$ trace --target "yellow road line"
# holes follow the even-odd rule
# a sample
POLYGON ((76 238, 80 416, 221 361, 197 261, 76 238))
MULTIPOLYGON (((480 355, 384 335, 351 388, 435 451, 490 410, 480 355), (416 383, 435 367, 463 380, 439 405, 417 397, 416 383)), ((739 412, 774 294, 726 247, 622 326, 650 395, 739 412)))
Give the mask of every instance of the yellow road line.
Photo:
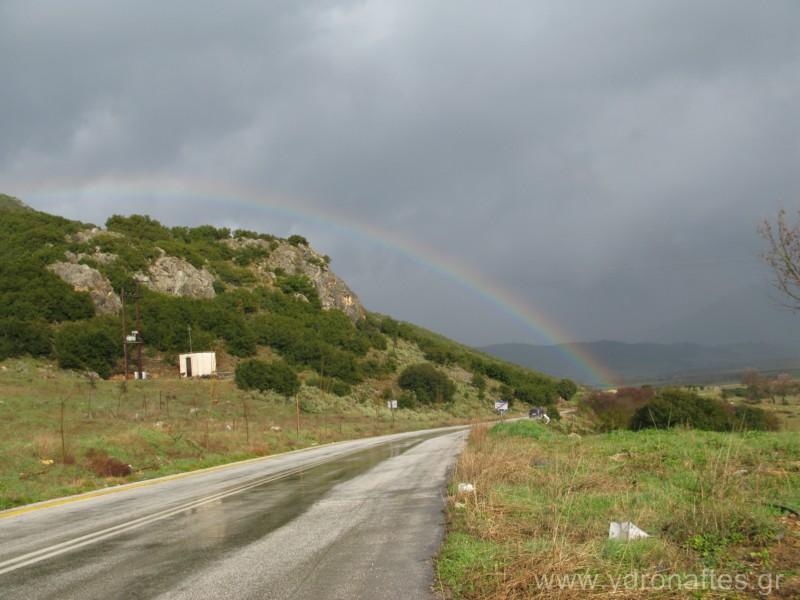
POLYGON ((285 452, 267 456, 259 457, 208 467, 201 469, 183 472, 91 491, 75 495, 45 501, 7 510, 0 512, 0 519, 8 518, 35 511, 64 505, 133 489, 148 487, 160 483, 196 475, 213 472, 257 462, 264 461, 292 454, 349 442, 355 440, 344 440, 285 452))
MULTIPOLYGON (((183 478, 227 469, 252 463, 264 461, 298 453, 311 451, 316 449, 360 441, 364 441, 376 438, 362 438, 353 440, 342 440, 289 451, 272 455, 243 460, 159 477, 115 486, 50 500, 5 510, 0 512, 0 520, 36 511, 65 505, 81 501, 134 489, 148 487, 160 483, 183 478)), ((429 430, 402 432, 407 434, 422 433, 429 431, 452 429, 460 427, 467 427, 467 425, 451 426, 429 430)))
POLYGON ((191 509, 199 507, 254 488, 290 477, 336 460, 342 457, 358 453, 361 449, 355 449, 340 455, 330 456, 258 479, 236 487, 220 491, 204 497, 186 502, 178 506, 167 509, 75 538, 55 545, 37 550, 0 562, 0 575, 40 562, 44 560, 109 538, 142 526, 150 524, 191 509))

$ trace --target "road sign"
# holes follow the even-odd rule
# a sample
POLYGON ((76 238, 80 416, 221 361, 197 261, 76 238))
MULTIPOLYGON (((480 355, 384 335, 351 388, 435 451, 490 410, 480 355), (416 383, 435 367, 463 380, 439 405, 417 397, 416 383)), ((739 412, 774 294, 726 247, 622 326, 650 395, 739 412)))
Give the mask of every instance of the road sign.
POLYGON ((509 408, 509 404, 508 401, 498 400, 499 401, 495 401, 495 411, 502 412, 507 412, 509 408))
POLYGON ((387 401, 387 408, 392 409, 396 409, 398 408, 398 404, 397 400, 391 400, 387 401))

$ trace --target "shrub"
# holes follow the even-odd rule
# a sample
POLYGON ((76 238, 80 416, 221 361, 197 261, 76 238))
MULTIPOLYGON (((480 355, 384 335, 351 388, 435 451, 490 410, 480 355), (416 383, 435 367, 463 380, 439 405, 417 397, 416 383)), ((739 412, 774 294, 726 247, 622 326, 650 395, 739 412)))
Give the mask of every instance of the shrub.
POLYGON ((605 392, 594 392, 582 402, 595 413, 599 422, 599 428, 602 432, 629 428, 634 414, 641 408, 653 400, 655 391, 649 387, 641 388, 620 388, 616 394, 605 392))
POLYGON ((774 431, 780 430, 780 423, 778 419, 774 414, 757 407, 749 406, 738 406, 734 408, 732 427, 735 430, 774 431))
POLYGON ((7 358, 27 354, 35 357, 51 354, 51 336, 49 327, 46 323, 39 321, 25 321, 12 317, 10 318, 0 319, 0 360, 7 358))
POLYGON ((269 363, 255 358, 241 362, 236 368, 235 375, 235 381, 238 387, 245 390, 254 389, 260 391, 274 391, 288 398, 298 392, 300 388, 300 383, 296 374, 285 361, 277 361, 269 363))
POLYGON ((127 217, 119 215, 114 215, 105 221, 107 230, 123 234, 129 237, 153 241, 160 240, 168 240, 172 238, 170 230, 154 219, 145 215, 132 215, 127 217))
POLYGON ((486 379, 484 375, 480 373, 474 373, 471 380, 471 384, 477 391, 479 400, 483 400, 485 397, 485 393, 487 384, 486 379))
POLYGON ((544 383, 524 383, 515 388, 508 386, 512 391, 513 397, 527 403, 537 405, 551 405, 555 403, 557 392, 551 385, 544 383))
POLYGON ((576 394, 578 390, 578 386, 572 381, 568 379, 561 379, 556 385, 556 390, 560 397, 561 397, 565 400, 569 400, 576 394))
POLYGON ((310 246, 306 238, 300 235, 291 235, 288 239, 288 241, 291 245, 296 246, 302 245, 305 246, 310 246))
POLYGON ((703 398, 692 392, 680 390, 664 390, 654 400, 637 410, 631 421, 631 428, 635 430, 647 428, 667 428, 681 425, 703 430, 718 431, 753 430, 768 430, 777 428, 777 422, 773 416, 756 407, 742 406, 732 408, 716 400, 703 398))
POLYGON ((88 293, 74 291, 72 287, 63 281, 56 275, 29 260, 21 260, 0 264, 0 317, 13 317, 24 320, 45 320, 51 322, 59 322, 92 318, 96 312, 88 293))
POLYGON ((446 375, 428 363, 424 363, 407 367, 400 376, 398 382, 401 389, 413 392, 420 403, 427 404, 450 402, 455 392, 455 385, 446 375))
POLYGON ((116 333, 119 329, 117 320, 110 318, 98 318, 89 321, 70 323, 64 325, 55 335, 55 350, 59 365, 61 368, 91 370, 97 372, 103 378, 109 377, 116 362, 122 354, 122 344, 116 333))
POLYGON ((317 290, 313 283, 307 276, 301 274, 299 275, 280 275, 277 279, 277 285, 280 290, 286 294, 292 296, 296 294, 301 294, 307 299, 310 304, 316 308, 320 308, 321 304, 317 290))
POLYGON ((416 396, 414 392, 405 390, 401 393, 398 399, 398 408, 403 409, 414 409, 418 407, 419 403, 416 396))
POLYGON ((321 390, 335 394, 336 396, 343 397, 349 395, 352 390, 351 386, 340 380, 330 377, 315 377, 307 382, 309 385, 320 388, 321 390))

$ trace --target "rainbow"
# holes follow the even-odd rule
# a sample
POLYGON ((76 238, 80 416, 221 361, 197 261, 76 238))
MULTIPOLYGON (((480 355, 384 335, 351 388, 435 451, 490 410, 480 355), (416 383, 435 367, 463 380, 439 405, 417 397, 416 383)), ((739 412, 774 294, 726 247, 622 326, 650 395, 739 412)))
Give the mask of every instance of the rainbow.
POLYGON ((132 201, 145 195, 164 197, 180 200, 245 205, 267 210, 275 214, 333 228, 351 236, 355 236, 404 256, 424 267, 457 283, 497 309, 522 323, 532 332, 558 347, 564 356, 583 371, 594 383, 604 387, 613 387, 616 377, 593 356, 574 345, 566 345, 572 339, 565 329, 513 292, 491 280, 488 276, 454 257, 444 253, 419 240, 405 238, 348 214, 335 213, 319 207, 308 207, 298 200, 259 194, 214 182, 165 178, 144 177, 138 178, 87 180, 62 180, 25 184, 19 187, 19 193, 30 199, 46 199, 56 197, 85 198, 130 196, 132 201))

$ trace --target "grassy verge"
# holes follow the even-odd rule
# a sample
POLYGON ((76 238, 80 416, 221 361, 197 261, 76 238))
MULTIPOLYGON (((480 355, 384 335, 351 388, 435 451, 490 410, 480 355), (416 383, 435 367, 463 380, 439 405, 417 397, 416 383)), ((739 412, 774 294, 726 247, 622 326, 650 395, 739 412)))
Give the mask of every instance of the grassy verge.
POLYGON ((441 592, 447 598, 714 598, 751 597, 766 591, 773 597, 800 598, 800 525, 797 518, 769 505, 800 506, 800 439, 794 432, 731 434, 685 431, 621 432, 601 435, 567 436, 530 421, 473 429, 470 441, 456 468, 448 506, 448 534, 437 564, 441 592), (652 537, 627 543, 607 539, 610 521, 632 521, 652 537), (474 483, 475 493, 458 494, 457 482, 474 483))
POLYGON ((141 382, 96 381, 93 386, 84 378, 41 361, 15 360, 0 364, 0 510, 60 496, 84 492, 111 485, 146 479, 335 441, 463 423, 492 416, 489 407, 465 400, 447 409, 397 410, 393 417, 376 391, 365 385, 351 397, 341 398, 304 386, 299 396, 301 409, 299 437, 295 429, 295 403, 275 395, 242 393, 229 381, 158 379, 141 382))

